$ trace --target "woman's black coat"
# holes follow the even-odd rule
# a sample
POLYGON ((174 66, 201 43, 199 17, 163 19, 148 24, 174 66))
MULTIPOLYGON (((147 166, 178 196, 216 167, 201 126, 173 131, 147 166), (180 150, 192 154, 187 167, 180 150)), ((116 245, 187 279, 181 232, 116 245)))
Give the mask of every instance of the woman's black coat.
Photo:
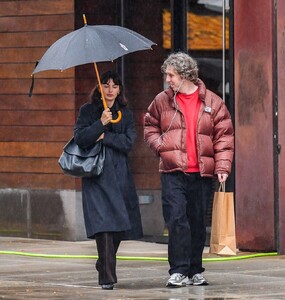
MULTIPOLYGON (((104 137, 103 142, 106 148, 106 155, 103 172, 100 176, 89 178, 82 178, 82 190, 83 210, 86 230, 88 238, 94 238, 94 235, 99 232, 122 232, 122 239, 138 239, 142 237, 142 229, 138 198, 132 174, 130 170, 128 158, 128 153, 131 149, 136 138, 135 126, 132 113, 125 107, 120 107, 122 114, 122 120, 116 124, 110 124, 104 127, 100 119, 103 109, 102 105, 87 103, 80 108, 79 114, 74 131, 74 138, 76 143, 82 148, 90 148, 104 131, 104 137)), ((116 112, 112 111, 114 117, 116 112)))

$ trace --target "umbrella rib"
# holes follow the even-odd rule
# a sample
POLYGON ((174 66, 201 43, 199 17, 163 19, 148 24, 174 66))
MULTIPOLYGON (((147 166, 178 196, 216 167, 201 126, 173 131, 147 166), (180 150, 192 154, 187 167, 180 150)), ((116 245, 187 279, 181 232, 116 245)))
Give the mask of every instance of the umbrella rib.
MULTIPOLYGON (((104 50, 108 52, 107 55, 109 60, 112 61, 117 57, 114 57, 110 55, 109 54, 109 49, 105 48, 104 42, 100 35, 96 33, 98 32, 94 31, 104 48, 104 50)), ((96 48, 99 46, 97 44, 96 46, 91 38, 91 42, 93 46, 95 52, 96 52, 96 48)))
MULTIPOLYGON (((79 31, 82 31, 80 30, 84 28, 84 27, 76 31, 76 34, 72 35, 71 39, 70 39, 66 45, 64 52, 63 58, 64 57, 65 57, 68 50, 70 44, 73 39, 74 41, 74 39, 77 35, 79 31)), ((64 66, 61 70, 61 71, 71 67, 72 67, 74 66, 70 66, 66 67, 64 66)))
MULTIPOLYGON (((134 32, 131 30, 127 28, 124 29, 127 30, 128 33, 133 37, 137 39, 144 44, 146 44, 144 45, 148 47, 147 48, 149 47, 148 43, 144 40, 148 40, 149 42, 153 42, 149 40, 143 36, 139 34, 134 32)), ((119 26, 115 26, 113 27, 120 28, 119 26)), ((155 44, 154 42, 153 44, 155 44)), ((114 37, 114 34, 113 35, 114 37)))

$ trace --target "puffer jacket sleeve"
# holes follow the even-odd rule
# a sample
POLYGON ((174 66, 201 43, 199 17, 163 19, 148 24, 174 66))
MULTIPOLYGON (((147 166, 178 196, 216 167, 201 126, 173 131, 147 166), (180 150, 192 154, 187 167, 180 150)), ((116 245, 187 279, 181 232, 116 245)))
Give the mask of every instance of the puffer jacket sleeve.
POLYGON ((233 159, 234 151, 234 131, 232 122, 230 114, 226 106, 222 100, 217 102, 220 104, 215 108, 214 123, 214 128, 213 145, 214 149, 215 169, 215 174, 221 173, 225 173, 229 174, 231 171, 231 167, 233 159))
POLYGON ((160 140, 162 132, 161 130, 160 123, 160 113, 158 103, 157 104, 158 100, 156 97, 152 102, 148 108, 146 115, 145 113, 144 124, 144 140, 148 145, 153 152, 158 156, 159 156, 159 149, 161 145, 160 140))

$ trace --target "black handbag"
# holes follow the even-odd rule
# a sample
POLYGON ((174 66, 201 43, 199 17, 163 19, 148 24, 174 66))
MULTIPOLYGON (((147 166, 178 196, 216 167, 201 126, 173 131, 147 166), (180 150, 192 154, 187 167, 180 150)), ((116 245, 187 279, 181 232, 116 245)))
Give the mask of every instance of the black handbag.
POLYGON ((97 141, 93 148, 87 149, 81 149, 75 142, 73 137, 63 148, 63 152, 60 157, 58 162, 64 173, 71 176, 78 177, 91 177, 100 175, 103 171, 104 162, 105 158, 105 147, 103 144, 102 140, 97 141))

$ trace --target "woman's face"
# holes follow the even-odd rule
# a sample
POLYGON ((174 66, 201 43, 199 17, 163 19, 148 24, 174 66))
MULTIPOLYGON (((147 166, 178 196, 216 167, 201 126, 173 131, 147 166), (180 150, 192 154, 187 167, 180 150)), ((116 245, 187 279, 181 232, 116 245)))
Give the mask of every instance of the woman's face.
POLYGON ((105 98, 107 105, 109 108, 113 106, 114 103, 116 98, 120 92, 120 88, 119 85, 115 84, 113 80, 114 79, 109 79, 107 83, 102 84, 102 87, 105 98))

